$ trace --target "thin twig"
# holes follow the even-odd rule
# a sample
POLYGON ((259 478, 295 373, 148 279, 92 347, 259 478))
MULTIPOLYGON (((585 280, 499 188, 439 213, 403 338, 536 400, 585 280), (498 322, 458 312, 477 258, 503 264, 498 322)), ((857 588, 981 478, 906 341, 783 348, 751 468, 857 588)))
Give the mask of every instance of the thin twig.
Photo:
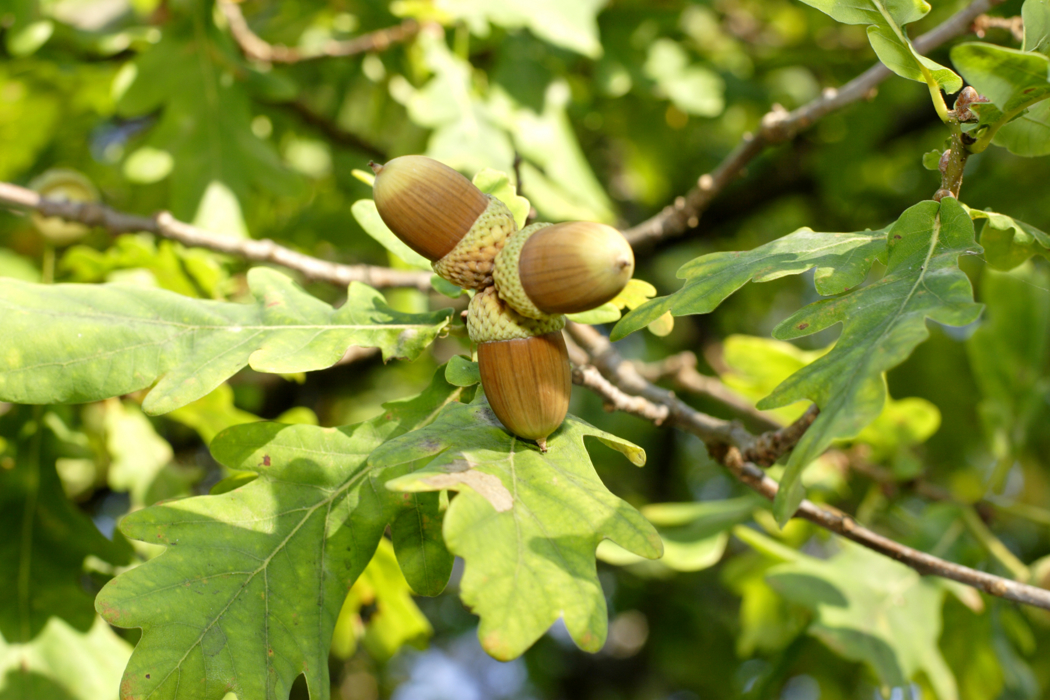
MULTIPOLYGON (((758 446, 772 446, 781 451, 791 448, 815 416, 815 412, 808 412, 794 424, 774 433, 755 438, 741 429, 733 430, 728 423, 706 416, 683 404, 670 393, 655 387, 641 376, 633 365, 622 358, 607 339, 591 327, 569 323, 566 331, 579 347, 593 359, 593 365, 608 382, 587 381, 583 373, 577 382, 596 392, 610 404, 622 406, 621 410, 649 420, 667 410, 666 422, 698 436, 708 447, 709 452, 740 481, 767 499, 773 500, 780 486, 759 467, 744 457, 754 455, 758 446), (622 394, 633 395, 636 400, 628 401, 622 394)), ((956 564, 900 544, 860 525, 851 517, 829 507, 822 507, 804 499, 795 515, 911 567, 923 575, 935 575, 969 585, 992 595, 1050 610, 1050 591, 956 564)))
POLYGON ((102 227, 113 235, 135 232, 146 232, 193 247, 197 247, 237 256, 250 261, 272 263, 299 272, 307 279, 345 286, 353 282, 362 282, 377 288, 408 287, 425 291, 430 289, 431 274, 425 271, 401 270, 365 265, 349 265, 329 262, 283 247, 268 239, 256 240, 216 234, 177 220, 169 212, 160 212, 151 218, 123 213, 100 204, 48 199, 31 190, 10 183, 0 182, 0 205, 39 212, 46 216, 102 227))
MULTIPOLYGON (((890 71, 880 62, 838 89, 828 88, 818 98, 790 112, 777 105, 763 117, 757 132, 747 134, 714 170, 700 177, 695 187, 656 215, 623 232, 634 247, 651 245, 663 239, 680 235, 698 224, 700 215, 709 207, 713 199, 742 172, 746 165, 768 147, 790 140, 828 114, 857 101, 871 96, 875 87, 891 75, 890 71)), ((975 18, 1004 0, 977 0, 936 27, 913 41, 913 46, 921 55, 951 39, 968 32, 975 18)))
POLYGON ((316 50, 308 51, 266 42, 252 31, 238 4, 230 0, 219 0, 218 4, 228 22, 231 34, 243 53, 249 58, 262 62, 288 64, 323 58, 344 57, 385 50, 393 44, 405 41, 419 33, 421 26, 417 21, 409 19, 396 26, 371 32, 345 41, 330 40, 316 50))
POLYGON ((987 30, 992 28, 1008 30, 1016 41, 1020 42, 1024 42, 1024 25, 1022 16, 1004 17, 999 17, 982 14, 973 21, 972 28, 973 33, 979 38, 983 39, 986 35, 987 30))
POLYGON ((696 369, 697 361, 696 355, 688 350, 671 356, 660 362, 649 363, 637 362, 633 363, 639 374, 649 381, 669 380, 677 390, 691 393, 709 398, 722 404, 766 429, 773 430, 782 427, 780 423, 765 413, 756 409, 752 403, 728 387, 718 378, 702 374, 696 369))

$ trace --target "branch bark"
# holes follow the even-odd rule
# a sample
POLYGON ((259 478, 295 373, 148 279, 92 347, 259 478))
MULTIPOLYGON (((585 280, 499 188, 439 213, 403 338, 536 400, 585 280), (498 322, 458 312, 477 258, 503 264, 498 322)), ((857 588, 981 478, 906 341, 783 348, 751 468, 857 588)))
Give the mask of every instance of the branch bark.
MULTIPOLYGON (((753 460, 781 454, 793 447, 817 414, 812 408, 791 426, 755 437, 738 426, 701 414, 643 378, 632 364, 623 359, 608 340, 593 328, 571 323, 565 328, 572 339, 593 362, 591 369, 598 371, 605 382, 598 381, 582 370, 573 378, 576 382, 599 394, 608 405, 656 423, 655 417, 697 436, 707 445, 709 452, 741 482, 770 501, 774 499, 779 487, 753 460)), ((953 563, 898 543, 859 524, 851 517, 832 508, 819 506, 805 499, 795 515, 908 566, 925 575, 934 575, 960 582, 998 597, 1050 610, 1050 591, 953 563)))
POLYGON ((230 0, 219 0, 218 4, 228 22, 231 34, 241 50, 248 58, 264 62, 289 64, 322 58, 345 57, 359 54, 386 50, 393 44, 405 41, 415 36, 421 29, 421 25, 414 20, 409 19, 396 26, 371 32, 345 41, 328 41, 319 50, 307 52, 296 48, 266 42, 252 31, 238 4, 230 0))
POLYGON ((100 204, 48 199, 31 190, 9 183, 0 182, 0 205, 38 212, 44 215, 101 227, 113 235, 143 231, 193 247, 198 247, 233 255, 255 262, 272 263, 298 272, 308 279, 346 286, 353 282, 363 282, 377 288, 408 287, 426 291, 430 289, 431 273, 424 271, 402 270, 366 265, 347 265, 326 261, 283 247, 268 239, 245 239, 216 234, 175 219, 169 212, 161 212, 150 217, 127 214, 100 204))
MULTIPOLYGON (((828 88, 818 98, 790 112, 777 105, 762 118, 757 132, 747 134, 714 170, 700 177, 695 187, 653 217, 624 231, 625 236, 634 247, 652 245, 664 239, 680 235, 697 226, 701 215, 720 192, 742 172, 746 165, 768 147, 790 140, 828 114, 870 95, 876 86, 893 74, 880 62, 838 89, 828 88)), ((970 30, 975 19, 1004 0, 977 0, 913 42, 915 49, 922 54, 970 30)))

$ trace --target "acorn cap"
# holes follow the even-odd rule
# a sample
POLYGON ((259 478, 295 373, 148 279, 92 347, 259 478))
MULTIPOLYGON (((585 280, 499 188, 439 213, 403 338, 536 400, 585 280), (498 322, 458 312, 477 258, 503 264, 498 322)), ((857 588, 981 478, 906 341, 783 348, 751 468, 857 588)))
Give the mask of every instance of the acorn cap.
POLYGON ((563 333, 559 330, 537 336, 482 343, 478 345, 478 360, 482 386, 493 412, 510 432, 522 438, 536 441, 542 451, 547 452, 546 438, 560 427, 567 413, 571 392, 571 370, 563 333))
POLYGON ((488 200, 488 205, 469 230, 451 251, 432 264, 433 269, 443 278, 461 287, 473 289, 481 289, 492 284, 495 260, 509 238, 517 229, 513 216, 508 207, 499 199, 485 195, 488 200))
POLYGON ((607 225, 590 222, 569 222, 553 225, 527 227, 513 236, 497 260, 495 280, 501 296, 523 315, 582 312, 595 308, 609 301, 621 292, 634 272, 634 256, 630 245, 619 231, 607 225))
POLYGON ((478 292, 471 301, 468 308, 467 325, 469 337, 474 343, 482 343, 527 338, 561 330, 566 323, 563 315, 546 315, 540 319, 533 319, 521 315, 501 301, 494 287, 489 286, 478 292))
POLYGON ((432 261, 437 261, 454 249, 489 205, 490 198, 480 191, 472 182, 452 168, 436 160, 422 156, 411 155, 395 158, 384 164, 369 163, 376 175, 373 187, 373 194, 379 214, 388 227, 410 248, 432 261))

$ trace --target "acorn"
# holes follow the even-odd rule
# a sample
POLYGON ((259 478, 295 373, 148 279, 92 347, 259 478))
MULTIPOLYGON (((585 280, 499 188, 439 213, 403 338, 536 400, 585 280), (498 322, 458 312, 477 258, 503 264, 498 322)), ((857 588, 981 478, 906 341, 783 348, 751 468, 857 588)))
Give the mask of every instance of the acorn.
POLYGON ((469 306, 467 322, 469 336, 477 345, 478 361, 482 386, 493 412, 510 432, 522 438, 535 441, 543 452, 547 451, 546 438, 560 426, 566 416, 571 392, 571 372, 566 345, 561 331, 566 319, 559 315, 535 319, 522 316, 501 301, 493 286, 476 293, 469 306))
POLYGON ((502 201, 482 192, 469 180, 453 169, 433 159, 415 155, 398 157, 384 164, 369 163, 376 175, 373 191, 377 209, 385 224, 410 248, 432 261, 434 270, 445 279, 464 288, 480 289, 491 284, 496 257, 511 234, 517 230, 513 215, 502 201))
MULTIPOLYGON (((96 202, 100 200, 99 191, 87 177, 75 170, 60 168, 54 168, 46 171, 35 178, 29 183, 29 188, 52 200, 83 202, 96 202)), ((34 225, 41 235, 55 245, 60 246, 71 244, 87 234, 91 228, 82 223, 66 221, 57 217, 46 217, 35 211, 31 217, 34 225)))
POLYGON ((552 225, 543 223, 534 224, 512 234, 495 260, 494 281, 500 297, 520 314, 532 318, 591 310, 611 300, 621 292, 633 274, 634 258, 631 246, 619 231, 604 224, 588 222, 569 222, 552 225))

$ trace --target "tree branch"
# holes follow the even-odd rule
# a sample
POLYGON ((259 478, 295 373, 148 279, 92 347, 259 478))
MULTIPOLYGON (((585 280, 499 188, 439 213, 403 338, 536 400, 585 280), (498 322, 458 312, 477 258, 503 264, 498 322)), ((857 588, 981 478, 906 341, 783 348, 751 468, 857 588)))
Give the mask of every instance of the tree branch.
POLYGON ((265 62, 289 64, 324 58, 353 56, 358 54, 385 50, 395 43, 406 41, 420 32, 421 25, 411 18, 396 26, 371 32, 345 41, 329 41, 318 50, 306 52, 296 48, 266 42, 252 31, 238 4, 230 0, 219 0, 218 4, 228 22, 231 35, 247 58, 265 62))
POLYGON ((193 247, 198 247, 233 255, 255 262, 272 263, 298 272, 308 279, 346 286, 353 282, 362 282, 378 288, 408 287, 428 291, 432 274, 425 271, 401 270, 365 265, 347 265, 326 261, 283 247, 268 239, 245 239, 216 234, 177 220, 169 212, 160 212, 151 218, 123 213, 100 204, 48 199, 31 190, 10 183, 0 182, 0 205, 38 212, 44 215, 101 227, 113 235, 143 231, 193 247))
MULTIPOLYGON (((697 185, 655 216, 623 232, 633 247, 651 245, 663 239, 680 235, 698 224, 700 215, 709 207, 713 199, 742 172, 746 165, 768 147, 790 140, 828 114, 863 98, 869 97, 876 86, 892 74, 880 61, 839 89, 826 88, 820 97, 790 112, 777 105, 762 118, 757 132, 746 134, 739 145, 730 152, 715 169, 699 178, 697 185)), ((914 40, 913 44, 918 53, 923 54, 949 40, 969 31, 975 19, 1004 0, 977 0, 933 29, 914 40)))
MULTIPOLYGON (((593 328, 570 322, 565 329, 582 351, 592 358, 593 366, 582 367, 573 377, 576 382, 599 394, 609 405, 658 424, 654 417, 698 436, 707 446, 713 458, 720 462, 740 481, 771 502, 780 486, 751 460, 778 451, 782 454, 792 447, 816 416, 816 411, 810 410, 791 426, 755 438, 738 426, 701 414, 643 378, 632 364, 623 359, 608 340, 593 328), (594 379, 587 368, 598 370, 605 383, 594 379)), ((925 575, 934 575, 960 582, 998 597, 1050 610, 1050 591, 956 564, 900 544, 860 525, 851 517, 829 507, 822 507, 804 499, 795 515, 906 565, 925 575)))

